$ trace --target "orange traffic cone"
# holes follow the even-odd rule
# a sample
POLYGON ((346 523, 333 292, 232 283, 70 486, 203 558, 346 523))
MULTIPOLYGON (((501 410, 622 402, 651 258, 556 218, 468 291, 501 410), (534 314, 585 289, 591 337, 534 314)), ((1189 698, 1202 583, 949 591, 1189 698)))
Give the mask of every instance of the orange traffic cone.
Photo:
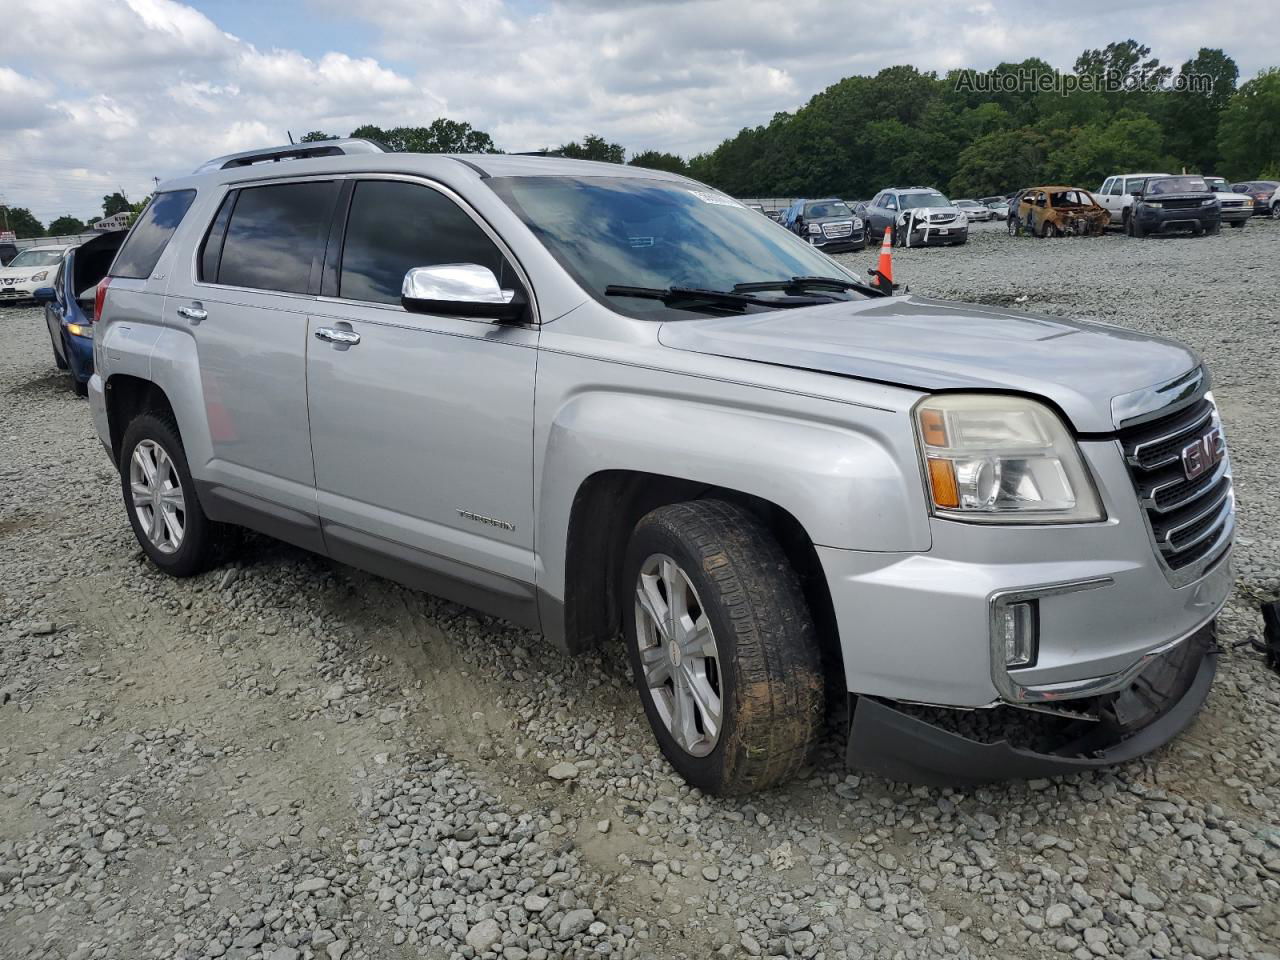
POLYGON ((879 287, 887 292, 891 292, 895 287, 893 280, 891 252, 892 244, 892 225, 887 225, 884 230, 878 266, 868 271, 869 275, 873 278, 872 284, 879 287))

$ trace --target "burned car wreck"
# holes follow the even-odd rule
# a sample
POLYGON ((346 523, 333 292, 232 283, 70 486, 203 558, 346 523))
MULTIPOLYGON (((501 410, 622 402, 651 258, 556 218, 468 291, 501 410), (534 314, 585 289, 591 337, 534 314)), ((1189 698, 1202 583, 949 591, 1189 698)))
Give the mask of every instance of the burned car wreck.
POLYGON ((1010 211, 1008 223, 1010 235, 1017 235, 1025 232, 1040 237, 1073 236, 1101 236, 1110 221, 1110 213, 1097 202, 1089 191, 1080 188, 1067 186, 1041 186, 1029 188, 1020 194, 1016 208, 1010 211))

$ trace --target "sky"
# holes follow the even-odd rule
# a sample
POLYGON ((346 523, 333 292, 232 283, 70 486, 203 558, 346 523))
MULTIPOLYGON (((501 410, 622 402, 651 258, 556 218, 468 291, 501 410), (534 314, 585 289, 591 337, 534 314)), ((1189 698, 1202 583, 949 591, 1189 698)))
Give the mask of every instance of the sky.
POLYGON ((28 207, 45 223, 64 212, 83 219, 100 211, 102 195, 120 189, 139 200, 160 180, 189 172, 205 160, 229 152, 279 144, 315 128, 344 136, 358 125, 424 125, 439 116, 468 121, 506 150, 539 149, 598 133, 634 152, 652 148, 689 156, 803 103, 841 77, 907 62, 923 69, 986 68, 1036 55, 1065 70, 1083 49, 1135 37, 1174 69, 1203 46, 1224 48, 1239 64, 1242 81, 1275 63, 1274 31, 1255 29, 1275 19, 1270 0, 1243 0, 1211 8, 1199 0, 1084 0, 1052 5, 1032 0, 918 0, 907 11, 883 0, 381 0, 365 3, 334 0, 4 0, 6 38, 0 58, 0 202, 28 207))

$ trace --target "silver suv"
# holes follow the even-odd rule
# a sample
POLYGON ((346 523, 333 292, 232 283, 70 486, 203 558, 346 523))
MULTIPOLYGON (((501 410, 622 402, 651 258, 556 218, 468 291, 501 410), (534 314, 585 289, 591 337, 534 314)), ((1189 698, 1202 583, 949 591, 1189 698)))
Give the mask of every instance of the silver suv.
POLYGON ((392 155, 359 140, 225 157, 161 187, 99 288, 91 400, 96 429, 120 475, 126 511, 142 549, 161 570, 187 577, 217 562, 241 525, 537 629, 570 654, 623 634, 643 708, 666 758, 692 785, 721 794, 765 788, 798 772, 828 726, 840 722, 849 763, 908 781, 955 784, 1060 773, 1130 759, 1166 741, 1192 722, 1214 676, 1214 621, 1231 588, 1232 486, 1219 421, 1202 362, 1182 345, 1112 327, 878 291, 813 247, 720 192, 672 173, 544 157, 392 155))

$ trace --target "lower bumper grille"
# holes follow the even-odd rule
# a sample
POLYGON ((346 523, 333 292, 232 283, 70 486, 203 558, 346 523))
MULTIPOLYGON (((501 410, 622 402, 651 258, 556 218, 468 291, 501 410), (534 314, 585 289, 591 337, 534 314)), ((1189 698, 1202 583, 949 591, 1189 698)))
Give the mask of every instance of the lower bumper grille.
POLYGON ((1234 523, 1234 501, 1229 462, 1223 449, 1219 462, 1209 463, 1197 447, 1207 442, 1211 452, 1216 444, 1211 432, 1220 429, 1216 408, 1206 396, 1190 405, 1149 423, 1121 430, 1119 440, 1160 560, 1169 571, 1193 575, 1204 569, 1228 548, 1234 523))

